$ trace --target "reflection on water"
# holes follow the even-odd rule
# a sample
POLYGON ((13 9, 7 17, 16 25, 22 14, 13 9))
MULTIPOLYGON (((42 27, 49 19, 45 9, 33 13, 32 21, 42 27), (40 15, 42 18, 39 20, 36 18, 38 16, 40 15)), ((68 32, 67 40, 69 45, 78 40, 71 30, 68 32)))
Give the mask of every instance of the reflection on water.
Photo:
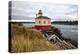
MULTIPOLYGON (((62 34, 62 36, 76 41, 78 40, 78 26, 76 25, 64 25, 56 24, 51 25, 54 26, 60 30, 62 34)), ((32 23, 24 23, 22 24, 28 27, 32 27, 36 24, 32 23)))

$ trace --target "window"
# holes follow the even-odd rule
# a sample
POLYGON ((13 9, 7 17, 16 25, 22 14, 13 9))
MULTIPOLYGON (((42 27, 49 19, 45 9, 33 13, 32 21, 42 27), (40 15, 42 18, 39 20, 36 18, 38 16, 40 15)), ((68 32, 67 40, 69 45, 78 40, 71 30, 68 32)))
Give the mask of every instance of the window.
POLYGON ((39 24, 41 24, 41 21, 39 21, 39 24))
POLYGON ((50 21, 48 21, 48 24, 50 24, 50 21))
POLYGON ((46 24, 46 21, 44 21, 44 24, 46 24))

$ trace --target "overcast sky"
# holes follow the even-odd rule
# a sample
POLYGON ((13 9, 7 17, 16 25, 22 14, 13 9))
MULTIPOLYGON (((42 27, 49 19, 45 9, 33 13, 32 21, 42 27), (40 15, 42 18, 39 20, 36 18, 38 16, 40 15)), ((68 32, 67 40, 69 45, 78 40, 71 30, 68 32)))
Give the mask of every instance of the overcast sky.
POLYGON ((52 21, 58 21, 62 20, 60 21, 69 20, 78 20, 78 16, 77 18, 78 12, 78 6, 73 4, 74 5, 66 4, 59 4, 49 3, 45 3, 33 2, 19 1, 13 1, 12 4, 12 19, 19 20, 29 20, 27 21, 31 20, 29 21, 34 21, 36 16, 36 12, 37 14, 39 9, 40 10, 41 9, 43 13, 43 15, 48 17, 52 19, 52 21))

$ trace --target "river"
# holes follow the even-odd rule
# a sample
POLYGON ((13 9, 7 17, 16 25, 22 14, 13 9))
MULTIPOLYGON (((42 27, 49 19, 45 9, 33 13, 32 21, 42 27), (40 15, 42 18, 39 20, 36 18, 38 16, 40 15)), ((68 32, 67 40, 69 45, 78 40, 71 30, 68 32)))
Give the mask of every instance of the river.
MULTIPOLYGON (((60 30, 62 34, 63 37, 68 38, 72 40, 78 41, 78 26, 76 25, 68 25, 56 24, 52 24, 52 26, 54 26, 60 30)), ((24 23, 22 24, 28 27, 32 27, 36 24, 32 23, 24 23)))

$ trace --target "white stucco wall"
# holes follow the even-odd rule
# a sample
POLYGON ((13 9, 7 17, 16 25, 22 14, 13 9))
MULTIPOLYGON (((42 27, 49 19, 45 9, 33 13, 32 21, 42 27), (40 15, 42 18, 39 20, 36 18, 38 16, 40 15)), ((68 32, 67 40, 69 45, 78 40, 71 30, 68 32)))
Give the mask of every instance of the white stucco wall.
POLYGON ((35 25, 47 25, 51 25, 51 21, 50 19, 36 19, 35 21, 35 25), (41 23, 39 23, 40 20, 41 23), (45 24, 44 23, 45 20, 45 24), (49 21, 50 23, 48 23, 49 21))

